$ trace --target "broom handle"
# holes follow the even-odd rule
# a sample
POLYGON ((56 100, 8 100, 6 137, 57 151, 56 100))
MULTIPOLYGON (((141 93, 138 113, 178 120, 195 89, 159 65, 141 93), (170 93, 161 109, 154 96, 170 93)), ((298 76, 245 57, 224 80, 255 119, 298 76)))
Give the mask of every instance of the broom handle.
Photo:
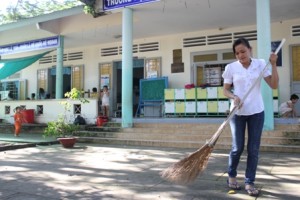
MULTIPOLYGON (((243 103, 255 86, 257 84, 260 82, 265 72, 270 64, 270 61, 268 61, 264 68, 257 79, 255 81, 247 92, 241 100, 239 104, 233 108, 226 120, 223 122, 216 132, 208 142, 208 146, 213 147, 216 143, 217 140, 227 124, 228 124, 237 111, 238 109, 243 103)), ((277 55, 279 51, 282 47, 286 40, 284 37, 274 53, 277 55)))

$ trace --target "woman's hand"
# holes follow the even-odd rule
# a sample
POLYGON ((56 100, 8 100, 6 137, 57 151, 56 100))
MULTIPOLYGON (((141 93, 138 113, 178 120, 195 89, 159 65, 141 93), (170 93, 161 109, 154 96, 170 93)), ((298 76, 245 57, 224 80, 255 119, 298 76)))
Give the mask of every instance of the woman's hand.
POLYGON ((234 100, 233 98, 234 102, 234 106, 239 106, 239 110, 242 106, 242 105, 243 104, 239 105, 241 101, 241 99, 236 95, 234 95, 234 100))
POLYGON ((269 60, 271 64, 271 65, 276 67, 276 63, 278 58, 277 54, 273 53, 271 53, 269 59, 269 60))

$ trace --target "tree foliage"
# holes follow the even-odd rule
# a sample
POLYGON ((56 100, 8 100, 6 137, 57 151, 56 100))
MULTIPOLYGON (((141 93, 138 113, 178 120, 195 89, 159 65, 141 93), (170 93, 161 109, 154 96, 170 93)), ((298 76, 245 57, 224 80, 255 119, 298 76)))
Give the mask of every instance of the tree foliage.
POLYGON ((19 20, 34 17, 41 15, 46 14, 53 12, 62 10, 67 9, 78 6, 83 4, 78 0, 17 0, 16 4, 11 4, 6 8, 6 12, 0 13, 0 25, 3 24, 14 22, 19 20))

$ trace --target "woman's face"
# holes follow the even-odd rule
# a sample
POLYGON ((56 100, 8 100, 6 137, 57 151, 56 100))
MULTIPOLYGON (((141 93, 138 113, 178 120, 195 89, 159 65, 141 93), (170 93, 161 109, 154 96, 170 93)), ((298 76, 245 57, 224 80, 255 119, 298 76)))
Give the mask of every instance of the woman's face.
POLYGON ((239 60, 242 65, 244 65, 248 66, 250 64, 251 50, 251 49, 247 47, 243 44, 240 44, 235 47, 235 55, 238 60, 239 60))
POLYGON ((293 99, 291 100, 293 104, 296 104, 298 100, 299 99, 293 99))

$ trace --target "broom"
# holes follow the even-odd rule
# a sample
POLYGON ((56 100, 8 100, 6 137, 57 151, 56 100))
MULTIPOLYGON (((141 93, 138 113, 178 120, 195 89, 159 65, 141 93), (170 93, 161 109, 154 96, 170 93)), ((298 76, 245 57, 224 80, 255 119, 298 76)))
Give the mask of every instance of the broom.
MULTIPOLYGON (((227 118, 221 125, 211 138, 211 139, 206 142, 203 146, 193 153, 174 164, 169 167, 161 172, 161 177, 171 182, 179 184, 187 184, 193 182, 197 177, 200 174, 206 169, 209 158, 211 154, 218 139, 226 126, 235 114, 244 101, 255 86, 262 79, 264 72, 269 68, 270 60, 265 66, 259 76, 251 87, 240 101, 239 105, 235 106, 229 114, 227 118)), ((283 45, 285 41, 283 38, 281 42, 274 53, 277 54, 283 45)))

